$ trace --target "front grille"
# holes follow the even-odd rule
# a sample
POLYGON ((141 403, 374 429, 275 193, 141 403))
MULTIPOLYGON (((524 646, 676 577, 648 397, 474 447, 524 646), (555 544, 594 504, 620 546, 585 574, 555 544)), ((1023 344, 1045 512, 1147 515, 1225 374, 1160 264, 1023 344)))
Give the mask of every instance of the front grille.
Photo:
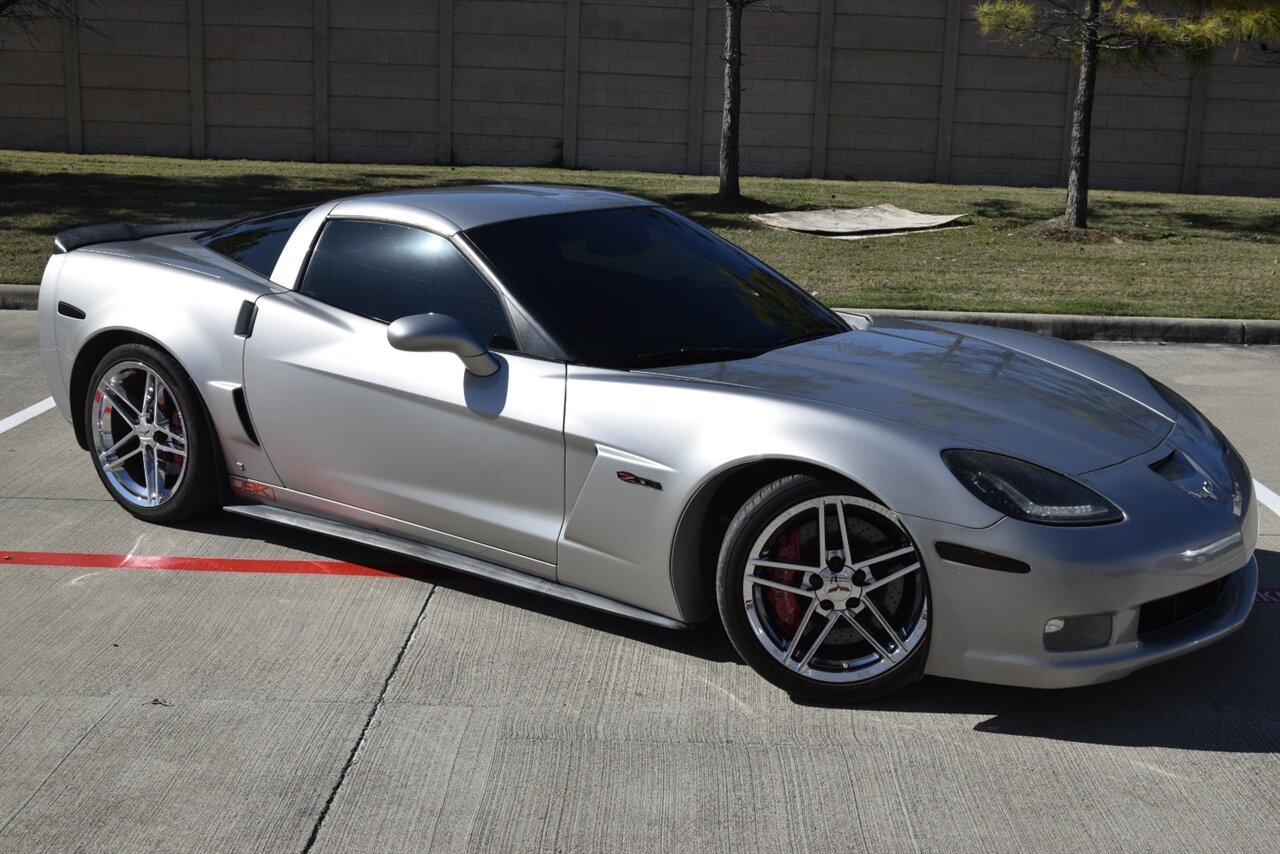
POLYGON ((1218 602, 1231 576, 1225 577, 1178 594, 1151 601, 1142 605, 1139 616, 1138 633, 1140 637, 1172 627, 1191 619, 1213 608, 1218 602))

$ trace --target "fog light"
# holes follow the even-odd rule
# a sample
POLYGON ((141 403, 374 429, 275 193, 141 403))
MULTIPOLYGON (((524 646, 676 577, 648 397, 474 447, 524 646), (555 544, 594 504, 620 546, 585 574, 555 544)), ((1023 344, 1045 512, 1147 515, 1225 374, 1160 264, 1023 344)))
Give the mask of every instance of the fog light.
POLYGON ((1047 650, 1058 651, 1086 649, 1106 645, 1111 638, 1112 626, 1112 618, 1110 614, 1098 614, 1085 616, 1052 618, 1046 622, 1044 630, 1044 645, 1047 650))

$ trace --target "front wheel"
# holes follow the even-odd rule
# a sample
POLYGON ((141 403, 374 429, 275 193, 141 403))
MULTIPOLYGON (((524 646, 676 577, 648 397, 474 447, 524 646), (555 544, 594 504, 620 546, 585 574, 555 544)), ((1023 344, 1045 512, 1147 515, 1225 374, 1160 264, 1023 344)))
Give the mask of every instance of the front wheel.
POLYGON ((198 395, 180 366, 167 354, 151 346, 130 343, 111 350, 101 360, 92 374, 83 406, 83 417, 95 467, 102 481, 117 502, 137 517, 158 522, 174 522, 201 514, 217 503, 215 450, 198 395))
POLYGON ((926 573, 918 551, 896 515, 889 508, 815 477, 792 475, 769 484, 749 499, 729 524, 717 566, 717 604, 729 638, 744 660, 771 682, 797 697, 832 703, 864 702, 898 689, 922 674, 930 637, 930 595, 926 573))

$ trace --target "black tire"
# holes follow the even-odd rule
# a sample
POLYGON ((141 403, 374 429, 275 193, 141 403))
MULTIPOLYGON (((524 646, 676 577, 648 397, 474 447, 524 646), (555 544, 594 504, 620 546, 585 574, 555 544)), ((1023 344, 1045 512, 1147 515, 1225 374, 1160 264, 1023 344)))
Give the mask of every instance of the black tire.
POLYGON ((742 658, 766 679, 797 698, 831 704, 860 704, 890 693, 922 676, 930 640, 930 594, 926 572, 911 537, 891 510, 852 491, 846 484, 793 474, 764 486, 744 504, 728 526, 717 565, 717 603, 728 637, 742 658), (761 559, 806 568, 765 567, 753 562, 761 559), (825 562, 819 556, 825 543, 829 557, 825 562))
POLYGON ((95 470, 113 498, 132 514, 147 521, 169 523, 196 517, 218 506, 218 460, 204 407, 189 378, 173 358, 157 348, 142 344, 127 344, 112 349, 97 364, 87 386, 81 414, 95 470), (154 404, 148 406, 147 388, 153 389, 154 404), (100 394, 106 387, 114 391, 110 394, 100 394))

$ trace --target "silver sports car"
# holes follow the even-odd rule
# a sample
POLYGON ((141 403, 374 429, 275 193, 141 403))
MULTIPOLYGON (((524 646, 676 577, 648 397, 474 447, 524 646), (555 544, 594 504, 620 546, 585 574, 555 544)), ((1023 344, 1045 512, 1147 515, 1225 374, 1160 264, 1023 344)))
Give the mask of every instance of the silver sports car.
POLYGON ((765 678, 795 695, 837 702, 865 701, 927 674, 1041 688, 1095 684, 1200 647, 1242 626, 1257 587, 1257 513, 1247 466, 1224 436, 1186 401, 1129 365, 1077 345, 1024 333, 956 324, 892 322, 832 311, 758 260, 689 220, 643 199, 585 188, 480 186, 367 195, 231 222, 139 227, 116 223, 60 233, 40 289, 39 328, 45 370, 55 399, 113 498, 139 518, 166 523, 216 508, 368 544, 539 593, 675 629, 718 615, 737 652, 765 678))

